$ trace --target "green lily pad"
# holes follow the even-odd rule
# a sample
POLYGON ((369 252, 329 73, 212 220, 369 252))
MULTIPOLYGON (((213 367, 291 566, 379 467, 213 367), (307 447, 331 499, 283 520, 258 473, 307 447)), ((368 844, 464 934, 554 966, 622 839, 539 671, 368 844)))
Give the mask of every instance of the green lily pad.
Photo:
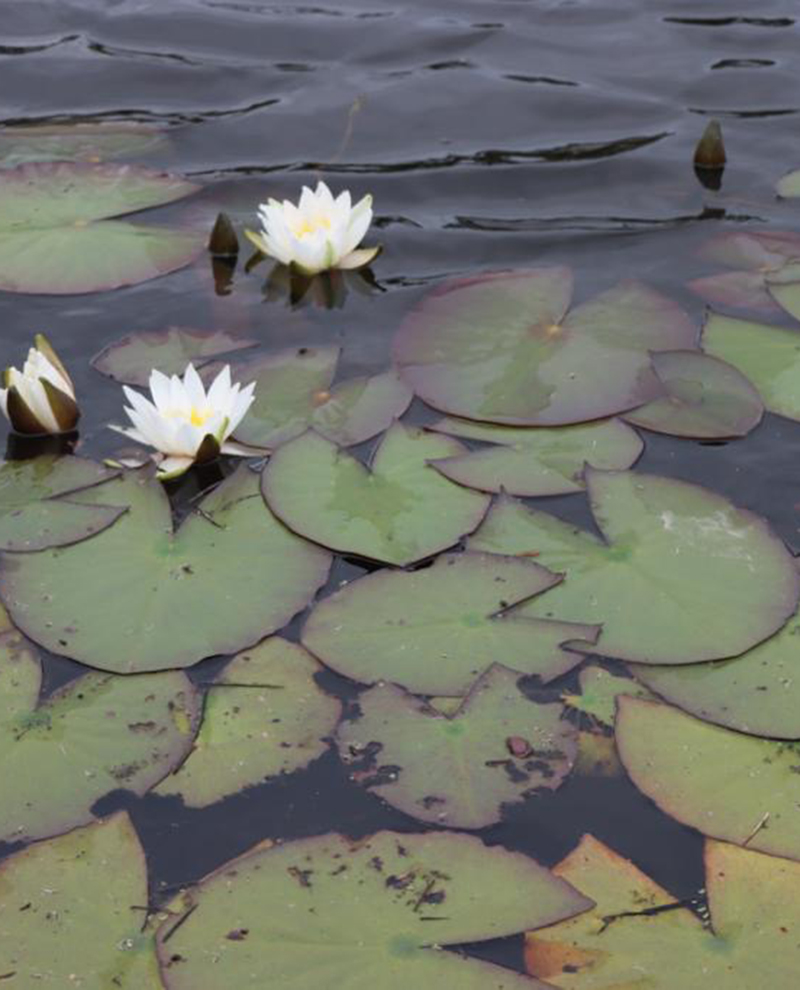
POLYGON ((539 563, 567 577, 543 599, 525 607, 523 614, 566 621, 603 624, 595 653, 646 664, 682 664, 736 656, 772 635, 795 612, 800 588, 794 560, 762 519, 704 488, 676 480, 628 472, 605 472, 587 468, 585 474, 592 511, 604 540, 507 497, 495 505, 468 544, 471 549, 501 553, 534 554, 539 563))
POLYGON ((148 898, 148 888, 145 856, 134 829, 125 811, 52 840, 33 844, 5 860, 0 866, 0 933, 0 970, 10 987, 56 986, 132 990, 162 990, 152 936, 142 930, 148 898))
POLYGON ((800 864, 724 843, 709 841, 705 847, 706 885, 710 915, 709 926, 626 860, 591 836, 585 836, 578 847, 553 871, 597 902, 591 911, 526 937, 526 962, 530 973, 563 990, 645 990, 705 990, 709 987, 744 990, 766 985, 775 990, 793 990, 800 959, 796 935, 800 926, 800 864))
POLYGON ((173 533, 168 497, 149 471, 128 473, 76 498, 106 505, 127 506, 129 511, 113 526, 92 539, 70 547, 33 554, 4 554, 0 560, 3 599, 15 624, 32 639, 49 649, 100 669, 128 673, 188 666, 212 654, 236 652, 283 626, 295 614, 304 608, 327 578, 331 555, 289 533, 266 508, 258 494, 258 477, 243 466, 198 504, 196 511, 173 533))
POLYGON ((394 356, 402 375, 418 395, 436 409, 467 418, 512 425, 564 425, 610 416, 656 398, 661 389, 650 365, 650 352, 695 347, 697 334, 686 314, 672 301, 636 282, 624 282, 568 312, 572 290, 572 274, 568 268, 555 267, 477 276, 445 284, 425 298, 405 320, 394 341, 394 356))
POLYGON ((262 472, 262 492, 269 507, 285 524, 300 535, 339 552, 404 566, 449 547, 477 526, 489 505, 489 497, 452 483, 427 464, 430 460, 462 453, 465 448, 455 440, 395 423, 378 443, 369 468, 312 430, 278 448, 262 472))
POLYGON ((314 674, 323 668, 302 647, 275 636, 236 656, 209 688, 206 698, 202 725, 187 761, 156 788, 155 793, 165 795, 180 794, 187 806, 202 807, 267 779, 303 768, 327 750, 326 737, 331 736, 341 715, 341 704, 323 692, 316 684, 314 674))
POLYGON ((29 460, 0 462, 0 549, 21 552, 34 551, 79 542, 106 529, 125 512, 124 507, 82 504, 65 497, 114 477, 116 473, 90 460, 72 456, 57 457, 46 455, 29 460))
POLYGON ((800 801, 800 743, 758 738, 713 725, 665 704, 620 696, 616 724, 618 754, 635 785, 668 815, 708 836, 777 855, 800 860, 800 818, 797 811, 800 801))
POLYGON ((385 832, 357 841, 327 834, 266 849, 262 846, 215 872, 183 896, 181 916, 165 921, 158 934, 163 977, 168 990, 217 990, 221 987, 262 990, 266 973, 274 987, 405 990, 409 987, 457 987, 461 990, 547 990, 542 984, 494 964, 441 950, 446 946, 498 937, 554 922, 586 908, 591 903, 527 857, 485 844, 469 835, 430 833, 423 835, 385 832))
POLYGON ((171 672, 128 678, 92 672, 71 681, 37 704, 41 675, 37 657, 14 636, 0 637, 0 682, 5 690, 0 698, 0 791, 4 796, 0 809, 0 841, 30 840, 61 833, 92 820, 92 805, 107 793, 122 788, 142 796, 186 757, 199 723, 201 705, 194 689, 183 673, 171 672))
MULTIPOLYGON (((567 694, 561 697, 565 706, 588 716, 597 724, 608 729, 613 729, 615 723, 616 705, 617 698, 622 694, 637 697, 652 698, 652 694, 634 679, 616 674, 593 664, 583 669, 579 674, 580 694, 567 694)), ((638 669, 647 670, 655 669, 642 666, 638 669)), ((696 667, 679 669, 700 669, 696 667)), ((712 666, 704 663, 703 667, 712 666)))
POLYGON ((384 678, 417 693, 431 695, 465 695, 483 670, 497 662, 524 673, 550 680, 575 666, 582 658, 562 647, 577 640, 587 647, 597 638, 598 627, 520 617, 518 605, 558 584, 561 578, 529 561, 489 554, 468 553, 440 556, 431 567, 410 572, 380 571, 352 582, 316 605, 302 631, 302 643, 327 665, 358 682, 373 683, 384 678))
POLYGON ((673 351, 653 355, 653 366, 665 389, 666 395, 624 415, 626 420, 636 426, 669 435, 702 439, 725 438, 744 436, 759 424, 764 410, 760 395, 749 380, 730 364, 696 351, 673 351))
POLYGON ((488 492, 502 492, 523 496, 540 496, 571 493, 585 490, 582 475, 586 462, 603 469, 622 469, 630 467, 639 458, 644 445, 636 431, 617 419, 575 426, 546 428, 505 427, 446 417, 434 425, 433 430, 458 437, 490 443, 495 446, 432 462, 441 473, 460 484, 488 492))
POLYGON ((144 387, 148 385, 152 370, 157 369, 167 375, 182 375, 190 362, 199 368, 221 354, 257 346, 258 340, 236 336, 227 331, 210 331, 172 326, 163 330, 131 333, 107 346, 92 359, 91 364, 97 371, 118 382, 144 387))
POLYGON ((203 234, 167 228, 137 226, 108 218, 168 203, 186 196, 200 188, 185 180, 139 166, 59 162, 27 164, 0 172, 0 290, 32 293, 65 294, 98 291, 134 284, 187 265, 203 247, 203 234))
POLYGON ((768 290, 771 296, 785 312, 787 312, 797 320, 800 320, 800 263, 797 263, 771 279, 768 284, 768 290))
POLYGON ((702 344, 706 352, 731 364, 750 379, 757 389, 767 410, 794 420, 800 420, 800 331, 723 316, 712 311, 708 316, 703 329, 702 344))
POLYGON ((800 170, 794 170, 781 177, 777 185, 777 189, 778 195, 784 198, 795 198, 800 196, 800 170))
POLYGON ((357 760, 365 751, 375 755, 371 766, 357 772, 354 777, 391 805, 417 819, 457 828, 481 828, 499 821, 504 806, 559 787, 572 768, 577 750, 577 729, 562 718, 561 704, 534 704, 516 686, 520 674, 495 664, 477 680, 457 711, 447 717, 422 700, 391 684, 380 684, 359 696, 360 718, 341 725, 336 738, 343 760, 357 760), (384 781, 381 769, 391 767, 390 780, 384 781))
POLYGON ((289 349, 237 367, 236 374, 242 381, 256 381, 255 399, 245 419, 237 430, 236 437, 241 442, 266 449, 272 449, 312 428, 322 436, 343 446, 358 444, 382 432, 406 410, 413 394, 394 372, 352 379, 332 386, 339 355, 338 347, 289 349))
POLYGON ((86 123, 8 126, 0 128, 0 167, 9 168, 32 162, 54 162, 73 161, 94 162, 110 158, 142 156, 167 143, 165 133, 147 125, 130 123, 86 123))

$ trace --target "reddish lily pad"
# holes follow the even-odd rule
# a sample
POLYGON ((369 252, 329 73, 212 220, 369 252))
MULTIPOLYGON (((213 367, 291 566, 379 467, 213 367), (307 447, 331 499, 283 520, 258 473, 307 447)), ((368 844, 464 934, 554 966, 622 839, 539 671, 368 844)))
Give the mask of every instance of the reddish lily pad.
POLYGON ((430 704, 393 685, 381 683, 359 696, 360 718, 342 724, 336 737, 343 760, 358 760, 365 751, 373 755, 371 767, 358 770, 354 777, 391 805, 420 820, 458 828, 481 828, 499 821, 504 806, 559 787, 572 768, 577 750, 577 728, 563 720, 561 704, 533 704, 518 688, 519 673, 495 664, 478 679, 455 713, 446 716, 430 704), (380 771, 389 766, 389 779, 380 771))
POLYGON ((563 425, 609 416, 643 404, 660 394, 660 385, 650 366, 650 352, 695 347, 697 334, 686 314, 675 303, 635 281, 622 283, 568 312, 572 291, 572 275, 568 268, 556 267, 493 274, 447 283, 428 296, 405 320, 394 341, 394 355, 402 375, 422 399, 444 412, 472 419, 512 425, 563 425))
POLYGON ((495 446, 432 462, 443 475, 463 485, 485 491, 524 496, 542 496, 578 492, 585 489, 582 475, 585 464, 604 469, 622 469, 630 467, 639 457, 644 445, 636 431, 619 420, 600 421, 590 424, 548 428, 504 427, 448 417, 435 424, 433 430, 463 438, 491 443, 495 446))
POLYGON ((587 647, 597 638, 598 627, 520 617, 519 604, 559 584, 560 577, 529 561, 491 554, 469 553, 440 556, 431 567, 411 572, 380 571, 350 583, 315 606, 302 631, 303 644, 330 667, 355 680, 371 684, 383 679, 405 686, 406 690, 429 695, 465 695, 480 674, 494 662, 549 680, 565 672, 582 659, 562 646, 575 640, 587 647))
POLYGON ((146 387, 153 369, 157 369, 166 375, 183 374, 188 363, 192 363, 199 368, 221 354, 253 347, 259 344, 257 340, 236 336, 227 331, 212 331, 172 326, 162 330, 131 333, 107 346, 92 359, 91 364, 96 370, 117 382, 146 387))
POLYGON ((704 488, 671 479, 629 472, 603 472, 588 467, 585 472, 591 508, 604 540, 509 498, 498 501, 469 542, 470 548, 490 552, 535 555, 538 562, 556 572, 566 572, 566 579, 544 598, 525 607, 524 614, 567 621, 603 624, 595 653, 648 664, 683 664, 736 656, 772 635, 795 611, 800 591, 797 569, 786 548, 760 517, 732 505, 728 500, 704 488))
POLYGON ((730 364, 696 351, 673 351, 653 355, 653 366, 665 390, 665 395, 625 415, 626 420, 636 426, 670 435, 702 439, 725 438, 744 436, 757 426, 762 417, 764 409, 759 393, 747 378, 730 364))
POLYGON ((164 922, 157 936, 163 977, 168 990, 263 990, 265 972, 275 987, 405 990, 410 986, 467 990, 547 990, 543 984, 491 963, 441 950, 447 946, 504 936, 557 921, 587 908, 591 903, 526 856, 486 846, 473 836, 443 833, 414 834, 385 832, 356 841, 336 835, 325 835, 275 846, 264 844, 212 874, 170 906, 178 914, 164 922))
POLYGON ((333 550, 398 565, 407 565, 451 546, 477 526, 489 505, 489 497, 454 484, 429 465, 430 460, 462 453, 465 449, 455 440, 395 423, 381 440, 368 467, 312 430, 279 447, 263 470, 262 493, 271 510, 296 533, 333 550))

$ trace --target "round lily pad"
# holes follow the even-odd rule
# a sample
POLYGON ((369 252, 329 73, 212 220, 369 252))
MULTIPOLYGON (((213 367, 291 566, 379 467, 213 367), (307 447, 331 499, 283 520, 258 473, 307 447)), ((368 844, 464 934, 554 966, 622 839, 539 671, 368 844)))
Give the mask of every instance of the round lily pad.
POLYGON ((531 509, 512 499, 499 500, 468 544, 471 549, 502 553, 533 554, 541 565, 566 574, 566 579, 543 599, 525 607, 524 614, 567 621, 603 624, 595 653, 648 664, 682 664, 736 656, 772 635, 795 612, 800 586, 794 561, 764 520, 708 490, 685 482, 630 472, 603 472, 588 467, 585 473, 592 512, 604 539, 580 530, 547 513, 531 509))
POLYGON ((757 389, 767 410, 791 419, 800 420, 800 331, 728 317, 711 312, 705 322, 702 339, 703 347, 706 352, 731 364, 746 376, 757 389))
POLYGON ((705 847, 706 886, 710 916, 708 925, 620 855, 590 836, 585 836, 577 848, 553 871, 597 902, 590 911, 527 937, 526 954, 528 972, 563 990, 607 990, 648 986, 654 990, 705 990, 709 987, 745 990, 764 985, 789 990, 794 986, 800 958, 796 937, 800 924, 800 864, 724 843, 709 841, 705 847))
POLYGON ((66 835, 29 846, 0 864, 0 888, 4 892, 0 905, 0 972, 12 987, 27 988, 42 986, 117 988, 124 990, 162 990, 152 936, 142 930, 149 893, 144 852, 127 814, 123 811, 102 821, 75 830, 66 835))
POLYGON ((188 363, 193 363, 198 368, 221 354, 257 346, 258 341, 237 336, 227 331, 202 330, 173 326, 162 330, 131 333, 107 346, 92 359, 91 364, 97 371, 118 382, 144 387, 148 385, 152 370, 157 369, 166 375, 183 374, 188 363))
POLYGON ((28 840, 60 833, 91 820, 93 803, 111 791, 122 788, 141 796, 185 758, 199 723, 199 701, 193 687, 183 673, 173 672, 129 678, 91 672, 71 681, 37 704, 41 676, 37 658, 14 637, 0 638, 0 682, 4 689, 0 699, 0 789, 4 797, 0 807, 0 841, 28 840))
POLYGON ((263 989, 265 972, 275 987, 336 987, 342 990, 405 990, 409 987, 457 987, 461 990, 547 990, 543 985, 494 964, 441 950, 445 946, 493 938, 548 924, 586 909, 591 903, 527 857, 485 844, 469 835, 427 833, 423 835, 384 832, 356 842, 337 835, 325 835, 272 847, 259 847, 205 879, 172 907, 181 913, 163 923, 158 935, 163 977, 168 990, 218 990, 221 986, 245 990, 263 989))
POLYGON ((241 380, 256 382, 254 403, 236 433, 237 439, 250 445, 272 449, 311 428, 328 439, 343 446, 359 444, 385 430, 405 411, 412 399, 412 393, 393 371, 370 377, 362 377, 332 385, 339 356, 339 347, 290 349, 237 367, 236 374, 241 380))
POLYGON ((702 439, 725 438, 744 436, 757 426, 763 415, 763 405, 757 389, 734 367, 713 357, 694 351, 673 351, 653 355, 653 366, 665 390, 665 395, 625 415, 626 420, 636 426, 669 435, 702 439))
POLYGON ((669 705, 624 696, 619 698, 616 725, 617 748, 624 766, 637 787, 671 817, 713 838, 721 839, 778 856, 800 859, 800 777, 797 768, 800 757, 800 743, 752 737, 701 721, 669 705))
POLYGON ((262 493, 271 510, 296 533, 339 552, 399 565, 409 564, 451 546, 478 525, 489 504, 488 496, 467 490, 445 478, 427 463, 431 460, 463 453, 464 447, 455 440, 395 423, 383 436, 368 467, 313 430, 279 447, 262 472, 262 493))
POLYGON ((568 312, 572 291, 572 274, 568 268, 556 267, 485 275, 449 282, 430 294, 405 320, 394 341, 394 355, 401 373, 417 394, 436 409, 467 418, 512 425, 563 425, 609 416, 648 402, 661 392, 650 365, 650 352, 695 347, 697 334, 686 314, 672 301, 638 283, 626 281, 568 312))
POLYGON ((105 219, 175 201, 195 191, 199 187, 182 179, 139 166, 57 162, 28 164, 0 172, 0 289, 29 293, 62 294, 98 291, 134 284, 187 265, 204 246, 201 233, 164 228, 144 227, 105 219))
POLYGON ((0 166, 8 168, 31 162, 54 162, 75 161, 94 162, 111 158, 141 156, 166 144, 167 138, 164 132, 144 124, 126 123, 85 123, 8 126, 0 128, 0 166))
POLYGON ((496 662, 549 681, 581 661, 581 655, 562 648, 573 641, 582 641, 586 647, 597 638, 598 627, 520 617, 519 604, 559 584, 560 577, 529 561, 489 554, 467 553, 440 556, 431 567, 411 572, 380 571, 352 582, 315 606, 302 631, 303 644, 330 667, 360 682, 373 683, 382 679, 402 685, 410 691, 430 695, 465 695, 481 672, 496 662))
POLYGON ((16 625, 32 639, 51 650, 100 669, 128 673, 188 666, 209 655, 238 651, 279 628, 308 603, 327 578, 331 555, 291 534, 271 514, 258 494, 258 477, 243 466, 200 502, 177 532, 173 532, 169 503, 161 485, 147 471, 130 472, 75 499, 129 509, 114 525, 92 539, 65 548, 33 554, 5 554, 0 561, 3 599, 16 625))
POLYGON ((326 738, 331 736, 341 714, 341 703, 322 692, 313 676, 322 668, 302 647, 275 636, 236 656, 216 679, 207 692, 202 725, 186 763, 159 785, 155 792, 163 795, 180 794, 187 806, 201 807, 267 779, 303 768, 327 750, 326 738))
POLYGON ((124 507, 84 504, 69 500, 67 496, 96 485, 115 476, 115 472, 87 459, 71 456, 56 457, 45 455, 30 460, 0 462, 0 550, 27 552, 79 542, 102 531, 116 521, 125 511, 124 507))
POLYGON ((622 469, 630 467, 639 458, 644 445, 636 431, 618 419, 574 426, 545 428, 505 427, 448 417, 435 424, 432 429, 449 435, 490 443, 495 446, 432 462, 441 473, 460 484, 488 492, 502 492, 523 496, 540 496, 571 493, 585 490, 582 475, 586 462, 603 469, 622 469))
POLYGON ((577 750, 577 729, 563 718, 561 704, 534 704, 516 686, 520 674, 495 664, 478 679, 456 712, 445 716, 424 701, 391 684, 379 684, 358 697, 360 717, 341 726, 336 737, 343 760, 357 760, 366 752, 370 754, 370 766, 358 770, 354 777, 391 805, 420 820, 458 828, 481 828, 499 821, 504 806, 559 787, 572 768, 577 750), (390 768, 387 781, 383 768, 390 768))

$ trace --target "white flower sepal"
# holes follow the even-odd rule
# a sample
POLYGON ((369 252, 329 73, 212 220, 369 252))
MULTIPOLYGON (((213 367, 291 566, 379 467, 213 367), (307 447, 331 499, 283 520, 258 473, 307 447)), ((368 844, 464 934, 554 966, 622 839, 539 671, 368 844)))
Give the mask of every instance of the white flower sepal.
POLYGON ((229 439, 253 402, 254 382, 246 386, 231 382, 230 366, 226 365, 215 378, 207 392, 193 365, 189 363, 182 379, 176 375, 169 377, 157 370, 151 372, 149 383, 152 402, 128 386, 122 387, 130 406, 124 408, 133 425, 132 429, 111 425, 111 428, 138 442, 155 448, 159 479, 166 480, 179 476, 194 464, 212 460, 221 453, 239 456, 252 456, 252 449, 229 439))
POLYGON ((350 191, 344 191, 335 199, 326 184, 320 181, 314 191, 307 187, 303 187, 298 204, 270 199, 259 207, 262 230, 258 233, 245 229, 245 234, 261 253, 297 270, 306 275, 313 275, 332 268, 353 269, 367 266, 380 253, 380 247, 358 248, 372 221, 372 197, 368 194, 352 207, 350 191))
POLYGON ((0 388, 0 405, 15 432, 29 435, 58 434, 72 431, 78 422, 80 411, 76 402, 73 383, 66 369, 44 335, 36 334, 34 338, 35 346, 31 348, 21 371, 14 367, 6 368, 3 377, 4 388, 0 388))

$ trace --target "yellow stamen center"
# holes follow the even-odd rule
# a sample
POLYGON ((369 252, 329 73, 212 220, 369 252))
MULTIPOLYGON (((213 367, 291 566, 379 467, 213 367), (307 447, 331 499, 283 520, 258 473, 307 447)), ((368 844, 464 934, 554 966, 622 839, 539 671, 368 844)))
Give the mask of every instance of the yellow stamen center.
POLYGON ((189 419, 192 424, 199 427, 204 425, 211 415, 211 412, 207 410, 200 411, 196 407, 192 407, 191 413, 189 419))
POLYGON ((307 235, 316 233, 320 229, 330 230, 331 224, 330 217, 323 215, 319 215, 311 218, 304 218, 300 224, 294 227, 293 232, 297 238, 302 238, 307 235))

